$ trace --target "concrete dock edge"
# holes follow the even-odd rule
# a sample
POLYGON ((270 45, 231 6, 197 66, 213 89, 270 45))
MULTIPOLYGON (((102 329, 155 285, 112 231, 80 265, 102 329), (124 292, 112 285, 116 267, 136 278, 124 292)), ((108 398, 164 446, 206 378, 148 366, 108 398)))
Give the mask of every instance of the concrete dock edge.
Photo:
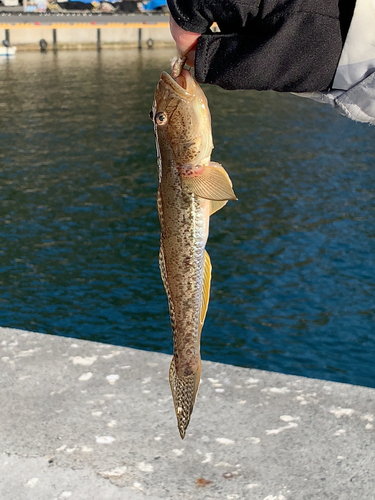
POLYGON ((141 14, 133 15, 123 15, 119 14, 107 15, 85 13, 31 14, 10 14, 0 13, 0 40, 7 39, 11 45, 16 47, 17 51, 27 51, 40 50, 40 41, 44 40, 47 44, 47 50, 85 50, 98 48, 98 41, 102 49, 119 49, 136 47, 145 49, 154 47, 175 46, 169 27, 169 16, 163 15, 155 15, 149 16, 141 14))
POLYGON ((177 429, 168 380, 170 356, 115 346, 0 327, 0 439, 0 500, 43 500, 64 499, 79 500, 198 499, 303 500, 314 499, 361 500, 374 498, 375 456, 374 438, 375 414, 375 390, 367 388, 237 367, 204 361, 202 369, 202 382, 193 416, 185 440, 181 441, 177 429))

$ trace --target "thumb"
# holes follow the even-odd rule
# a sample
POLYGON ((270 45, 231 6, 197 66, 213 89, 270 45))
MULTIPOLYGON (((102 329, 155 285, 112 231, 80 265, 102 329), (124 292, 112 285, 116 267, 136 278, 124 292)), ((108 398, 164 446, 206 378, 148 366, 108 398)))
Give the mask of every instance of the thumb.
POLYGON ((187 64, 191 66, 194 64, 195 47, 200 34, 186 31, 181 28, 175 21, 171 15, 170 17, 170 28, 172 36, 176 44, 177 50, 181 57, 187 56, 187 64))

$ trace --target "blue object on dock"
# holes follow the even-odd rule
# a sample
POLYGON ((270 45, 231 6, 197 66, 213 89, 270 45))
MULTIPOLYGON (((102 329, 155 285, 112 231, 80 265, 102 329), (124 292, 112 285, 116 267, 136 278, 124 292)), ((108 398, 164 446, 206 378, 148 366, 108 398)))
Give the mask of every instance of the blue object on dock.
POLYGON ((143 10, 147 11, 151 11, 155 10, 160 9, 167 6, 167 4, 166 0, 150 0, 150 1, 144 4, 143 5, 143 10))

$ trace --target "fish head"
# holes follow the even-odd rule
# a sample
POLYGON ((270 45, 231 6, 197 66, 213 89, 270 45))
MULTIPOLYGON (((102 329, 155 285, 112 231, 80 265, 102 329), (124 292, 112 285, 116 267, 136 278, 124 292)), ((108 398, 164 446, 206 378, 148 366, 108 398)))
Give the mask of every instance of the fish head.
POLYGON ((162 73, 156 91, 152 110, 150 115, 154 122, 155 133, 161 156, 165 153, 171 154, 177 165, 193 164, 197 165, 208 161, 213 147, 211 128, 211 119, 206 97, 198 84, 187 70, 183 69, 180 75, 175 80, 166 72, 162 73))

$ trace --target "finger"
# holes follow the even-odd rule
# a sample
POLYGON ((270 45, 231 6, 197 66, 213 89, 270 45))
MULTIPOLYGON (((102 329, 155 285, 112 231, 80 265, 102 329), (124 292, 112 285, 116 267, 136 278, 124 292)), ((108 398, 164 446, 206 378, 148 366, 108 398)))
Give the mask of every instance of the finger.
MULTIPOLYGON (((200 34, 186 31, 179 27, 171 15, 170 18, 170 28, 172 36, 175 41, 179 55, 184 56, 186 55, 194 49, 200 34)), ((192 59, 191 57, 187 60, 194 61, 194 56, 192 59)), ((190 65, 194 65, 188 62, 186 63, 190 65)))
POLYGON ((186 53, 186 61, 185 63, 187 66, 194 67, 195 53, 196 52, 195 49, 193 49, 186 53))

